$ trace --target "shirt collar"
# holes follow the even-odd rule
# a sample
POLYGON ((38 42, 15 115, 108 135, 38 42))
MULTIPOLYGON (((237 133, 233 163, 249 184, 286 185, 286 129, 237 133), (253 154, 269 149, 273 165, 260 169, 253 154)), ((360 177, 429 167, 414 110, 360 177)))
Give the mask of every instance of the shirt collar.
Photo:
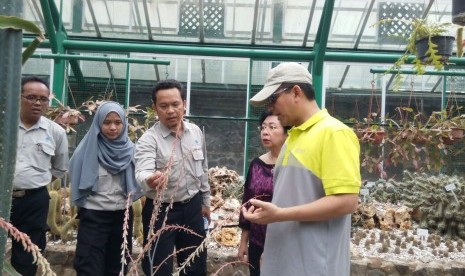
MULTIPOLYGON (((165 138, 170 135, 171 135, 172 131, 167 127, 164 124, 160 123, 160 128, 163 138, 165 138)), ((186 124, 185 121, 182 121, 183 128, 183 132, 186 132, 190 130, 190 125, 186 124)))
POLYGON ((297 129, 301 131, 304 131, 310 128, 317 123, 325 118, 330 116, 327 110, 328 109, 322 109, 308 119, 304 123, 300 125, 295 127, 294 129, 297 129))
MULTIPOLYGON (((37 122, 27 130, 30 130, 40 128, 47 130, 49 126, 46 121, 46 117, 45 119, 44 116, 41 116, 37 122)), ((22 121, 20 121, 20 127, 27 129, 24 125, 22 121)))

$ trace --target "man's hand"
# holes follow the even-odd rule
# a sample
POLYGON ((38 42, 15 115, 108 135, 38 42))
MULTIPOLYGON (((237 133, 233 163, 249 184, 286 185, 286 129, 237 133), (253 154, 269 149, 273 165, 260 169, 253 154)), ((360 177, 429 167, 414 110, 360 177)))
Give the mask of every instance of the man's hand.
POLYGON ((280 220, 278 216, 281 209, 275 205, 271 203, 255 199, 252 199, 249 201, 251 205, 248 209, 244 206, 242 207, 242 211, 244 218, 254 223, 262 224, 266 224, 278 221, 280 220))
POLYGON ((156 172, 149 176, 146 180, 147 185, 152 188, 152 189, 157 190, 161 189, 166 183, 168 179, 168 177, 166 173, 158 171, 156 171, 156 172))
POLYGON ((211 219, 210 214, 211 216, 211 212, 210 208, 206 207, 203 207, 202 205, 202 216, 206 217, 208 220, 209 225, 211 223, 211 219))

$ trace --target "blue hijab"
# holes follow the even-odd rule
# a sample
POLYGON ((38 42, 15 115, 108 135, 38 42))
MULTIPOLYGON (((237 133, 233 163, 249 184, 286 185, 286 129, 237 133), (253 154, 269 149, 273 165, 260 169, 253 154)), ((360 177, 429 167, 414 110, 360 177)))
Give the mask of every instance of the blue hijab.
POLYGON ((98 172, 99 164, 112 174, 119 174, 122 188, 126 196, 132 192, 132 199, 135 200, 142 196, 142 192, 136 181, 133 156, 134 152, 134 145, 129 139, 127 134, 128 127, 124 109, 116 102, 109 101, 101 104, 96 111, 91 127, 79 144, 70 160, 70 165, 69 172, 71 183, 71 200, 74 206, 83 206, 88 196, 98 188, 98 172), (107 139, 101 132, 101 128, 105 119, 110 112, 114 112, 118 114, 123 123, 123 129, 119 136, 114 140, 107 139))

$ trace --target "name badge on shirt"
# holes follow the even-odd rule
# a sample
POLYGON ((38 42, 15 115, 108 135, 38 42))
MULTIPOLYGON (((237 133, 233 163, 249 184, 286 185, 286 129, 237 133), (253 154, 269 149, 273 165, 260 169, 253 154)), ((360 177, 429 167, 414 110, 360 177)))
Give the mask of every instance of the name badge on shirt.
POLYGON ((201 149, 195 149, 197 150, 193 150, 192 152, 194 160, 203 160, 204 158, 203 153, 201 149))

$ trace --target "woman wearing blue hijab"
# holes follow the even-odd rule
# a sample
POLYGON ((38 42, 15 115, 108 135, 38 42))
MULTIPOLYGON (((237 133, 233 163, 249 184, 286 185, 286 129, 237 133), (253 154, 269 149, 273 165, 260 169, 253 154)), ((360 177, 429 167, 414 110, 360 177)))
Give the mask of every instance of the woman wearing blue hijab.
MULTIPOLYGON (((119 275, 122 267, 121 258, 121 249, 123 242, 123 231, 126 203, 129 197, 131 203, 143 194, 135 179, 133 158, 134 144, 129 140, 127 132, 128 128, 124 110, 118 103, 109 101, 100 105, 95 114, 91 127, 79 144, 70 160, 71 199, 72 204, 79 207, 78 215, 79 223, 74 267, 78 275, 119 275)), ((132 211, 128 222, 127 247, 130 255, 132 248, 132 211)))

